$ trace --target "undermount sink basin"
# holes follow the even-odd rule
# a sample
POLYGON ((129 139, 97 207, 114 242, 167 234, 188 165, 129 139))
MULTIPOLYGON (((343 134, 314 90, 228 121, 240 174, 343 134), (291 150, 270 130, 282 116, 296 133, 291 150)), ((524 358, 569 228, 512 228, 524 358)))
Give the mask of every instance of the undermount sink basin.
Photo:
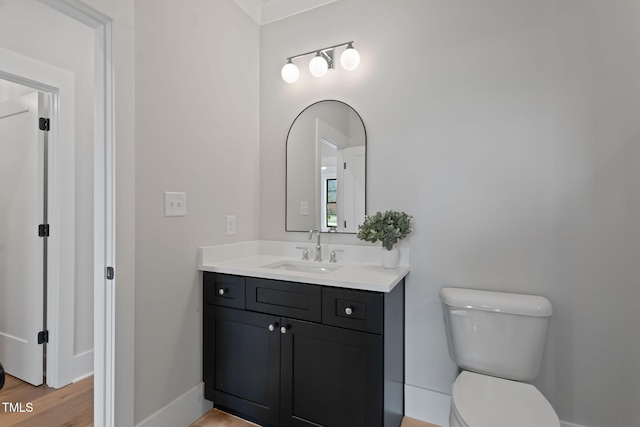
POLYGON ((321 274, 328 274, 342 267, 334 264, 321 263, 310 261, 296 261, 286 260, 263 266, 265 268, 298 272, 321 274))

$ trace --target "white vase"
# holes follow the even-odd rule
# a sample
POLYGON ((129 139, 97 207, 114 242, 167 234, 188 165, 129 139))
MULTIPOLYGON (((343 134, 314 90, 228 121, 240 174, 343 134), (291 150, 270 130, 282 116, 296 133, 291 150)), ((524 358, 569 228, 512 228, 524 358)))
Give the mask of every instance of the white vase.
POLYGON ((398 266, 400 256, 400 251, 394 246, 390 251, 383 247, 381 250, 381 262, 383 267, 388 269, 392 269, 398 266))

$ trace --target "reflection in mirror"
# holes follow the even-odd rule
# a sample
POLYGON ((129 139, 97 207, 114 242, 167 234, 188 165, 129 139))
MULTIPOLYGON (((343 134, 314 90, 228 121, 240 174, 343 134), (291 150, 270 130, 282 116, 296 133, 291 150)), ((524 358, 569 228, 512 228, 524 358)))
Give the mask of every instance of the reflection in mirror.
POLYGON ((328 100, 315 103, 303 110, 294 121, 287 136, 286 183, 286 231, 306 231, 317 229, 326 232, 356 233, 358 225, 365 219, 366 131, 362 120, 356 111, 348 105, 340 101, 328 100))

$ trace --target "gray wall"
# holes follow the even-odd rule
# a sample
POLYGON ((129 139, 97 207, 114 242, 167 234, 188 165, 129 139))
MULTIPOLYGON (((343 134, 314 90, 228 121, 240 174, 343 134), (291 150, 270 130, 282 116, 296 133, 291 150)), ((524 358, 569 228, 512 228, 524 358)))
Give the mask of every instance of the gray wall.
MULTIPOLYGON (((371 211, 402 208, 416 216, 417 230, 406 243, 412 250, 412 269, 407 284, 407 382, 427 390, 449 392, 455 369, 446 352, 437 290, 445 284, 538 293, 550 297, 555 307, 543 372, 537 383, 565 420, 590 426, 633 426, 638 417, 639 388, 637 315, 640 200, 638 194, 639 129, 636 118, 639 104, 637 5, 636 1, 428 1, 345 0, 262 28, 258 47, 257 27, 227 1, 191 3, 187 9, 168 1, 136 1, 137 98, 136 227, 136 422, 144 418, 200 382, 199 285, 195 267, 196 246, 256 238, 287 240, 303 240, 303 233, 284 233, 284 141, 291 121, 306 106, 320 99, 335 98, 349 103, 362 115, 369 135, 368 202, 371 211), (351 74, 337 70, 317 81, 303 75, 296 86, 283 84, 278 73, 286 56, 353 39, 362 55, 362 66, 351 74), (169 220, 162 217, 161 197, 164 190, 188 192, 188 217, 169 220), (224 214, 238 214, 238 236, 224 237, 224 214), (214 123, 215 133, 205 133, 201 120, 184 118, 188 109, 214 123), (168 126, 166 114, 182 118, 168 126), (260 111, 260 147, 256 131, 260 111), (238 63, 233 73, 224 65, 238 63), (241 150, 242 159, 227 151, 241 150)), ((354 236, 322 236, 346 243, 357 243, 354 236)))
POLYGON ((155 1, 135 1, 136 67, 135 241, 135 423, 139 422, 201 383, 202 300, 201 277, 197 270, 197 247, 256 239, 258 235, 259 108, 259 27, 230 0, 215 1, 199 0, 186 3, 169 0, 155 1), (164 191, 178 191, 187 193, 187 217, 164 217, 164 191), (237 215, 237 236, 225 236, 225 215, 237 215))
MULTIPOLYGON (((411 272, 407 281, 406 383, 425 390, 448 393, 456 372, 447 352, 438 292, 445 284, 546 295, 554 305, 543 370, 536 384, 553 404, 562 420, 591 427, 630 427, 640 416, 640 341, 639 337, 640 217, 640 79, 640 29, 637 24, 640 7, 637 1, 558 0, 458 0, 344 0, 262 27, 260 58, 260 238, 302 241, 304 234, 284 232, 285 140, 290 123, 305 106, 322 99, 339 99, 353 106, 364 119, 368 137, 368 210, 401 209, 415 215, 416 231, 405 243, 411 248, 411 272), (278 76, 286 57, 352 39, 363 59, 357 71, 334 70, 320 80, 310 76, 302 59, 300 81, 290 86, 278 76)), ((327 242, 358 243, 354 236, 326 236, 327 242)))

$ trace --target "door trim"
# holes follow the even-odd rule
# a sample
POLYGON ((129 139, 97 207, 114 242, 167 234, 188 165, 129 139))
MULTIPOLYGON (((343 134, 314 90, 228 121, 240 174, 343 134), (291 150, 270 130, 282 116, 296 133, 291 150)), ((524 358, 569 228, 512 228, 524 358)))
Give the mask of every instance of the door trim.
MULTIPOLYGON (((114 110, 115 106, 114 79, 113 23, 111 18, 97 11, 78 0, 38 0, 42 3, 94 29, 94 106, 95 110, 94 159, 94 427, 115 426, 115 350, 115 292, 116 280, 106 280, 105 271, 107 266, 115 267, 115 137, 114 110)), ((59 113, 60 105, 67 105, 66 97, 73 99, 73 80, 60 84, 45 84, 48 80, 41 76, 41 71, 30 63, 29 66, 17 66, 0 73, 0 77, 52 94, 52 116, 59 113), (57 88, 62 99, 56 99, 57 88)), ((57 312, 73 322, 73 297, 70 307, 61 308, 65 299, 57 296, 59 283, 74 283, 73 276, 66 275, 66 282, 50 281, 49 300, 49 317, 50 331, 57 326, 50 319, 57 314, 51 310, 51 305, 62 304, 57 312)), ((74 222, 73 208, 70 215, 60 215, 60 211, 50 210, 50 223, 61 220, 73 232, 74 222)), ((57 372, 50 385, 54 386, 69 376, 69 382, 73 381, 73 371, 70 367, 67 372, 57 372)), ((57 165, 59 170, 53 173, 61 174, 58 186, 72 178, 74 168, 67 168, 67 174, 57 165)), ((19 61, 31 59, 0 48, 0 54, 12 55, 11 59, 19 61)), ((59 251, 67 244, 73 245, 74 239, 70 238, 54 247, 59 251)), ((68 337, 70 345, 67 351, 73 357, 73 334, 69 332, 68 337)), ((67 138, 64 134, 52 132, 51 140, 67 138)), ((59 123, 60 132, 65 129, 73 131, 73 121, 70 126, 59 123)), ((52 354, 55 343, 53 335, 48 350, 52 354)), ((57 152, 58 159, 74 154, 57 152)), ((0 62, 7 64, 6 57, 0 57, 0 62)), ((51 274, 61 274, 65 266, 60 266, 61 270, 51 274)), ((63 116, 73 120, 73 113, 63 116)), ((59 201, 62 206, 73 206, 59 201)), ((71 273, 73 273, 73 260, 71 260, 71 273)), ((75 188, 72 180, 69 188, 75 188)), ((57 265, 50 258, 51 265, 57 265)), ((74 251, 65 249, 67 254, 74 251)), ((48 372, 48 381, 52 372, 48 372)), ((54 197, 62 195, 53 193, 54 197)))
POLYGON ((47 384, 55 389, 71 383, 73 379, 73 328, 74 298, 75 195, 74 96, 74 78, 72 73, 5 49, 0 48, 1 78, 51 94, 51 129, 49 136, 48 219, 51 231, 47 244, 48 248, 47 255, 48 310, 47 319, 50 341, 47 347, 47 384))
POLYGON ((114 78, 113 23, 111 17, 97 11, 78 0, 38 0, 54 9, 94 29, 94 166, 94 415, 94 427, 107 427, 115 425, 115 295, 117 272, 115 261, 115 200, 115 128, 114 113, 115 109, 114 78), (111 280, 106 280, 106 270, 107 266, 116 268, 116 277, 111 280))

